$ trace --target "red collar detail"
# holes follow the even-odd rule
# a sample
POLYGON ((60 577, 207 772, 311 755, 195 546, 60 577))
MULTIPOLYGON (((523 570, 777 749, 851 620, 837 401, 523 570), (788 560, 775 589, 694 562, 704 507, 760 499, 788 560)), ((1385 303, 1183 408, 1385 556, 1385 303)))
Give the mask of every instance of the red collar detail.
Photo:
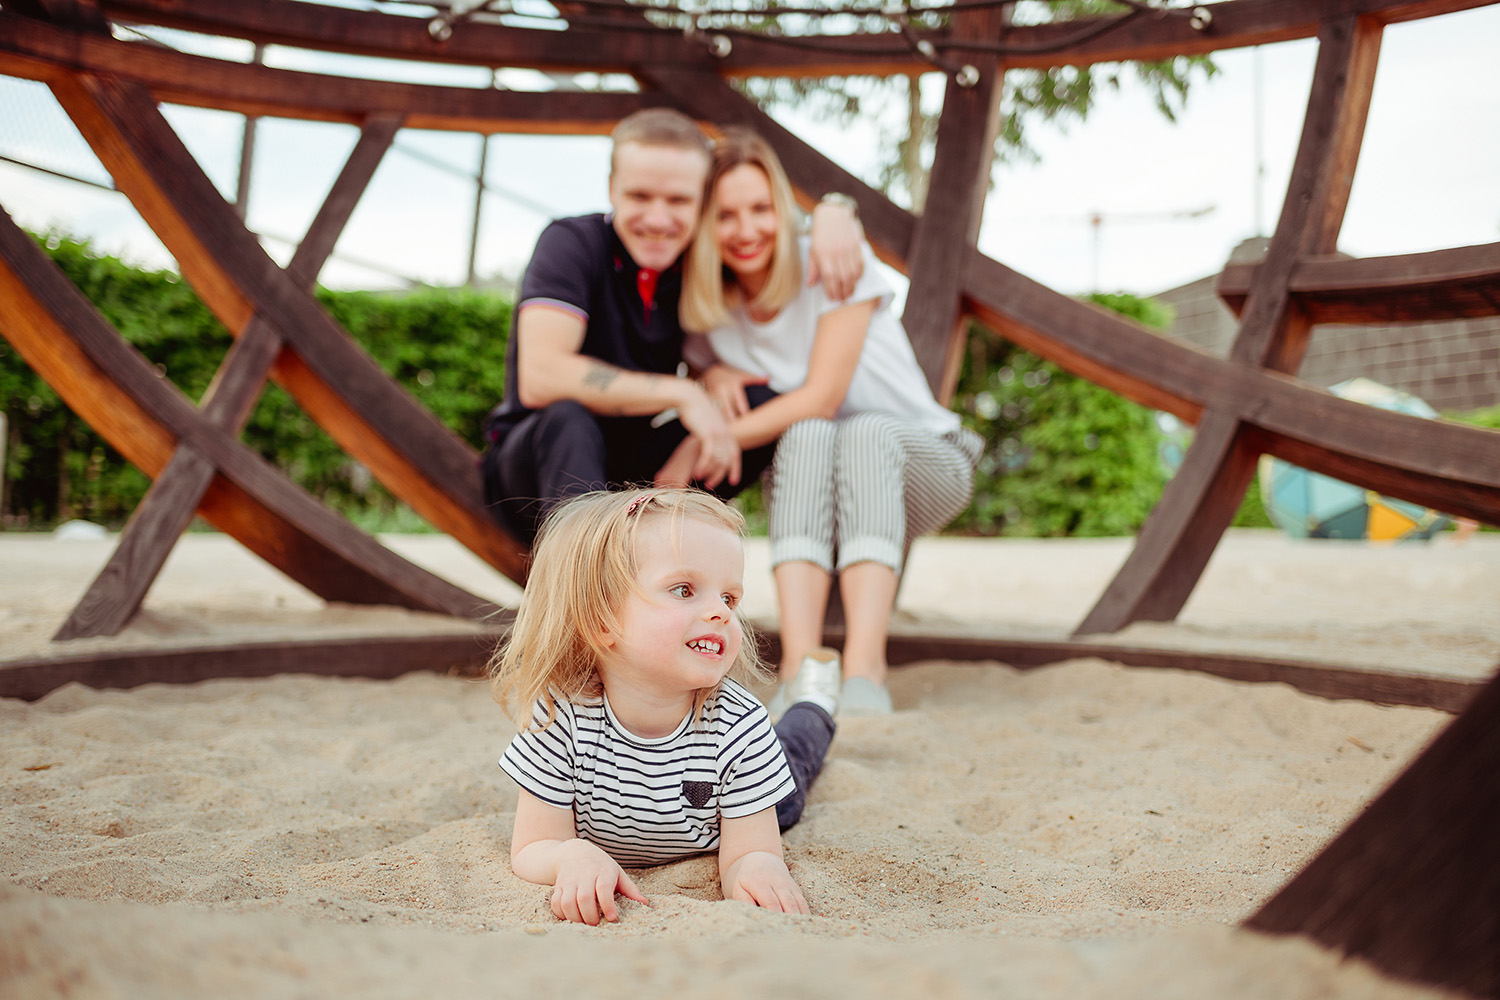
POLYGON ((649 321, 651 311, 653 307, 655 294, 660 272, 658 271, 640 268, 637 273, 637 288, 645 310, 646 317, 649 321))

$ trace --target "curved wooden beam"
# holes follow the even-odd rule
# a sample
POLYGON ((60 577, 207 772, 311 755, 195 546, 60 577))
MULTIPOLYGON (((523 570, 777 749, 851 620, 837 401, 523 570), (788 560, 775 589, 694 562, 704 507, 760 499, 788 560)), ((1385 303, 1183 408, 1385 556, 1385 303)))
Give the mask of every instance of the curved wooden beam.
POLYGON ((486 133, 607 134, 619 119, 644 106, 640 94, 561 91, 539 93, 477 88, 393 83, 279 69, 181 53, 158 47, 74 31, 0 10, 0 72, 50 83, 72 73, 104 75, 141 84, 159 101, 231 111, 252 116, 269 116, 358 124, 374 113, 403 116, 408 127, 486 133))
POLYGON ((0 332, 74 410, 128 459, 154 479, 161 475, 175 452, 187 448, 194 462, 209 465, 215 471, 199 510, 204 517, 273 565, 326 600, 389 604, 468 617, 481 617, 494 611, 490 604, 405 561, 324 507, 255 453, 217 428, 97 313, 78 290, 6 213, 0 213, 0 332))
MULTIPOLYGON (((793 46, 736 35, 731 52, 722 60, 711 57, 702 43, 687 41, 677 32, 644 33, 576 26, 564 31, 522 28, 474 21, 461 23, 445 43, 429 36, 425 19, 310 5, 280 0, 106 0, 100 5, 110 17, 129 23, 152 24, 255 41, 385 58, 533 68, 551 72, 633 72, 633 67, 654 66, 711 72, 723 76, 773 76, 904 75, 933 69, 895 34, 857 37, 839 41, 839 51, 793 46)), ((1316 36, 1321 24, 1336 17, 1368 15, 1384 25, 1482 6, 1495 0, 1234 0, 1205 4, 1214 16, 1208 31, 1193 30, 1185 17, 1137 17, 1099 38, 1070 45, 1062 44, 1119 15, 1012 29, 1005 41, 1017 51, 1005 56, 1008 67, 1033 68, 1167 58, 1316 36)), ((921 33, 956 61, 965 61, 962 47, 947 48, 945 43, 974 41, 970 36, 921 33)))
POLYGON ((1123 396, 1197 423, 1212 409, 1256 430, 1256 448, 1361 485, 1491 523, 1500 523, 1500 432, 1384 411, 1338 397, 1286 375, 1243 367, 1195 347, 1169 339, 1107 310, 1063 296, 976 252, 966 273, 967 306, 983 324, 999 335, 1123 396))
POLYGON ((422 516, 513 579, 524 580, 525 551, 486 514, 480 493, 476 451, 445 427, 378 367, 315 302, 264 253, 160 114, 152 98, 138 85, 88 75, 53 84, 53 91, 113 177, 169 249, 207 306, 238 336, 256 313, 274 326, 289 348, 277 361, 274 375, 333 439, 422 516))
MULTIPOLYGON (((1308 257, 1295 263, 1287 286, 1299 309, 1314 323, 1380 323, 1445 320, 1500 315, 1500 242, 1414 254, 1366 258, 1308 257)), ((1216 292, 1236 315, 1242 312, 1259 263, 1228 265, 1216 283, 1216 292)))
MULTIPOLYGON (((477 674, 506 634, 514 612, 502 611, 479 632, 305 640, 163 649, 108 650, 85 655, 0 660, 0 696, 34 700, 69 682, 98 687, 127 688, 148 683, 189 683, 217 677, 261 677, 283 672, 385 678, 416 670, 452 670, 477 674)), ((905 632, 890 636, 889 649, 892 667, 933 659, 973 662, 995 661, 1024 671, 1077 658, 1097 658, 1127 666, 1188 670, 1248 683, 1281 683, 1317 697, 1360 699, 1385 704, 1431 708, 1456 714, 1466 708, 1486 683, 1482 680, 1372 669, 1313 661, 1075 640, 1018 639, 1000 636, 905 632)), ((771 660, 779 654, 780 640, 774 626, 757 627, 771 660)))

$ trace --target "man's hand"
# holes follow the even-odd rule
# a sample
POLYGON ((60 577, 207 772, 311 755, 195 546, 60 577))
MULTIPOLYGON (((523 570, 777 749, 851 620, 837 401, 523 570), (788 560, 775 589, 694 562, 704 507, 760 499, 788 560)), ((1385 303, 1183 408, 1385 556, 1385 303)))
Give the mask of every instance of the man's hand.
POLYGON ((731 422, 751 410, 745 390, 747 385, 765 385, 769 380, 768 376, 754 374, 720 362, 708 368, 702 375, 702 383, 710 399, 731 422))
POLYGON ((599 847, 581 839, 573 839, 559 845, 557 876, 550 902, 552 911, 557 919, 596 925, 602 920, 617 922, 619 915, 614 898, 616 893, 645 904, 650 903, 622 868, 599 847))
POLYGON ((722 886, 725 899, 747 902, 760 907, 784 913, 810 914, 810 909, 800 889, 792 878, 782 858, 769 852, 750 852, 739 858, 724 875, 722 886))
POLYGON ((811 239, 808 284, 813 285, 821 281, 830 300, 838 302, 848 299, 852 295, 864 269, 863 252, 864 230, 855 213, 845 205, 821 202, 813 210, 811 218, 811 239))

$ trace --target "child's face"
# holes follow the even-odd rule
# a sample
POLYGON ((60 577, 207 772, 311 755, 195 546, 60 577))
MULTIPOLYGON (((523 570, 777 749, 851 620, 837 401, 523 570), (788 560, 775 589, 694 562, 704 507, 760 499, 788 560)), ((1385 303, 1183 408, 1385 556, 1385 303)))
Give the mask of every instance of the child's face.
POLYGON ((690 698, 693 691, 718 685, 738 656, 744 632, 733 610, 743 594, 743 550, 739 535, 722 526, 689 518, 675 520, 666 516, 653 516, 640 526, 636 535, 637 591, 626 595, 619 615, 620 632, 602 637, 609 650, 601 666, 605 687, 613 701, 628 692, 653 699, 690 698))

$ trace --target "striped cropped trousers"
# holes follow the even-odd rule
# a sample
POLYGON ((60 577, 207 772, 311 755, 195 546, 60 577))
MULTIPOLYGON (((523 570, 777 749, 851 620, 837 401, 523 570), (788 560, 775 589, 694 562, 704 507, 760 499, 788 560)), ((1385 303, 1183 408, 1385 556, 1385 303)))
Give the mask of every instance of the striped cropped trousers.
POLYGON ((982 438, 965 427, 940 436, 916 427, 892 413, 870 411, 837 420, 808 419, 785 430, 763 483, 768 508, 772 566, 794 561, 811 562, 831 572, 865 560, 881 563, 900 573, 906 549, 914 538, 943 527, 964 508, 972 495, 974 468, 983 447, 982 438))

